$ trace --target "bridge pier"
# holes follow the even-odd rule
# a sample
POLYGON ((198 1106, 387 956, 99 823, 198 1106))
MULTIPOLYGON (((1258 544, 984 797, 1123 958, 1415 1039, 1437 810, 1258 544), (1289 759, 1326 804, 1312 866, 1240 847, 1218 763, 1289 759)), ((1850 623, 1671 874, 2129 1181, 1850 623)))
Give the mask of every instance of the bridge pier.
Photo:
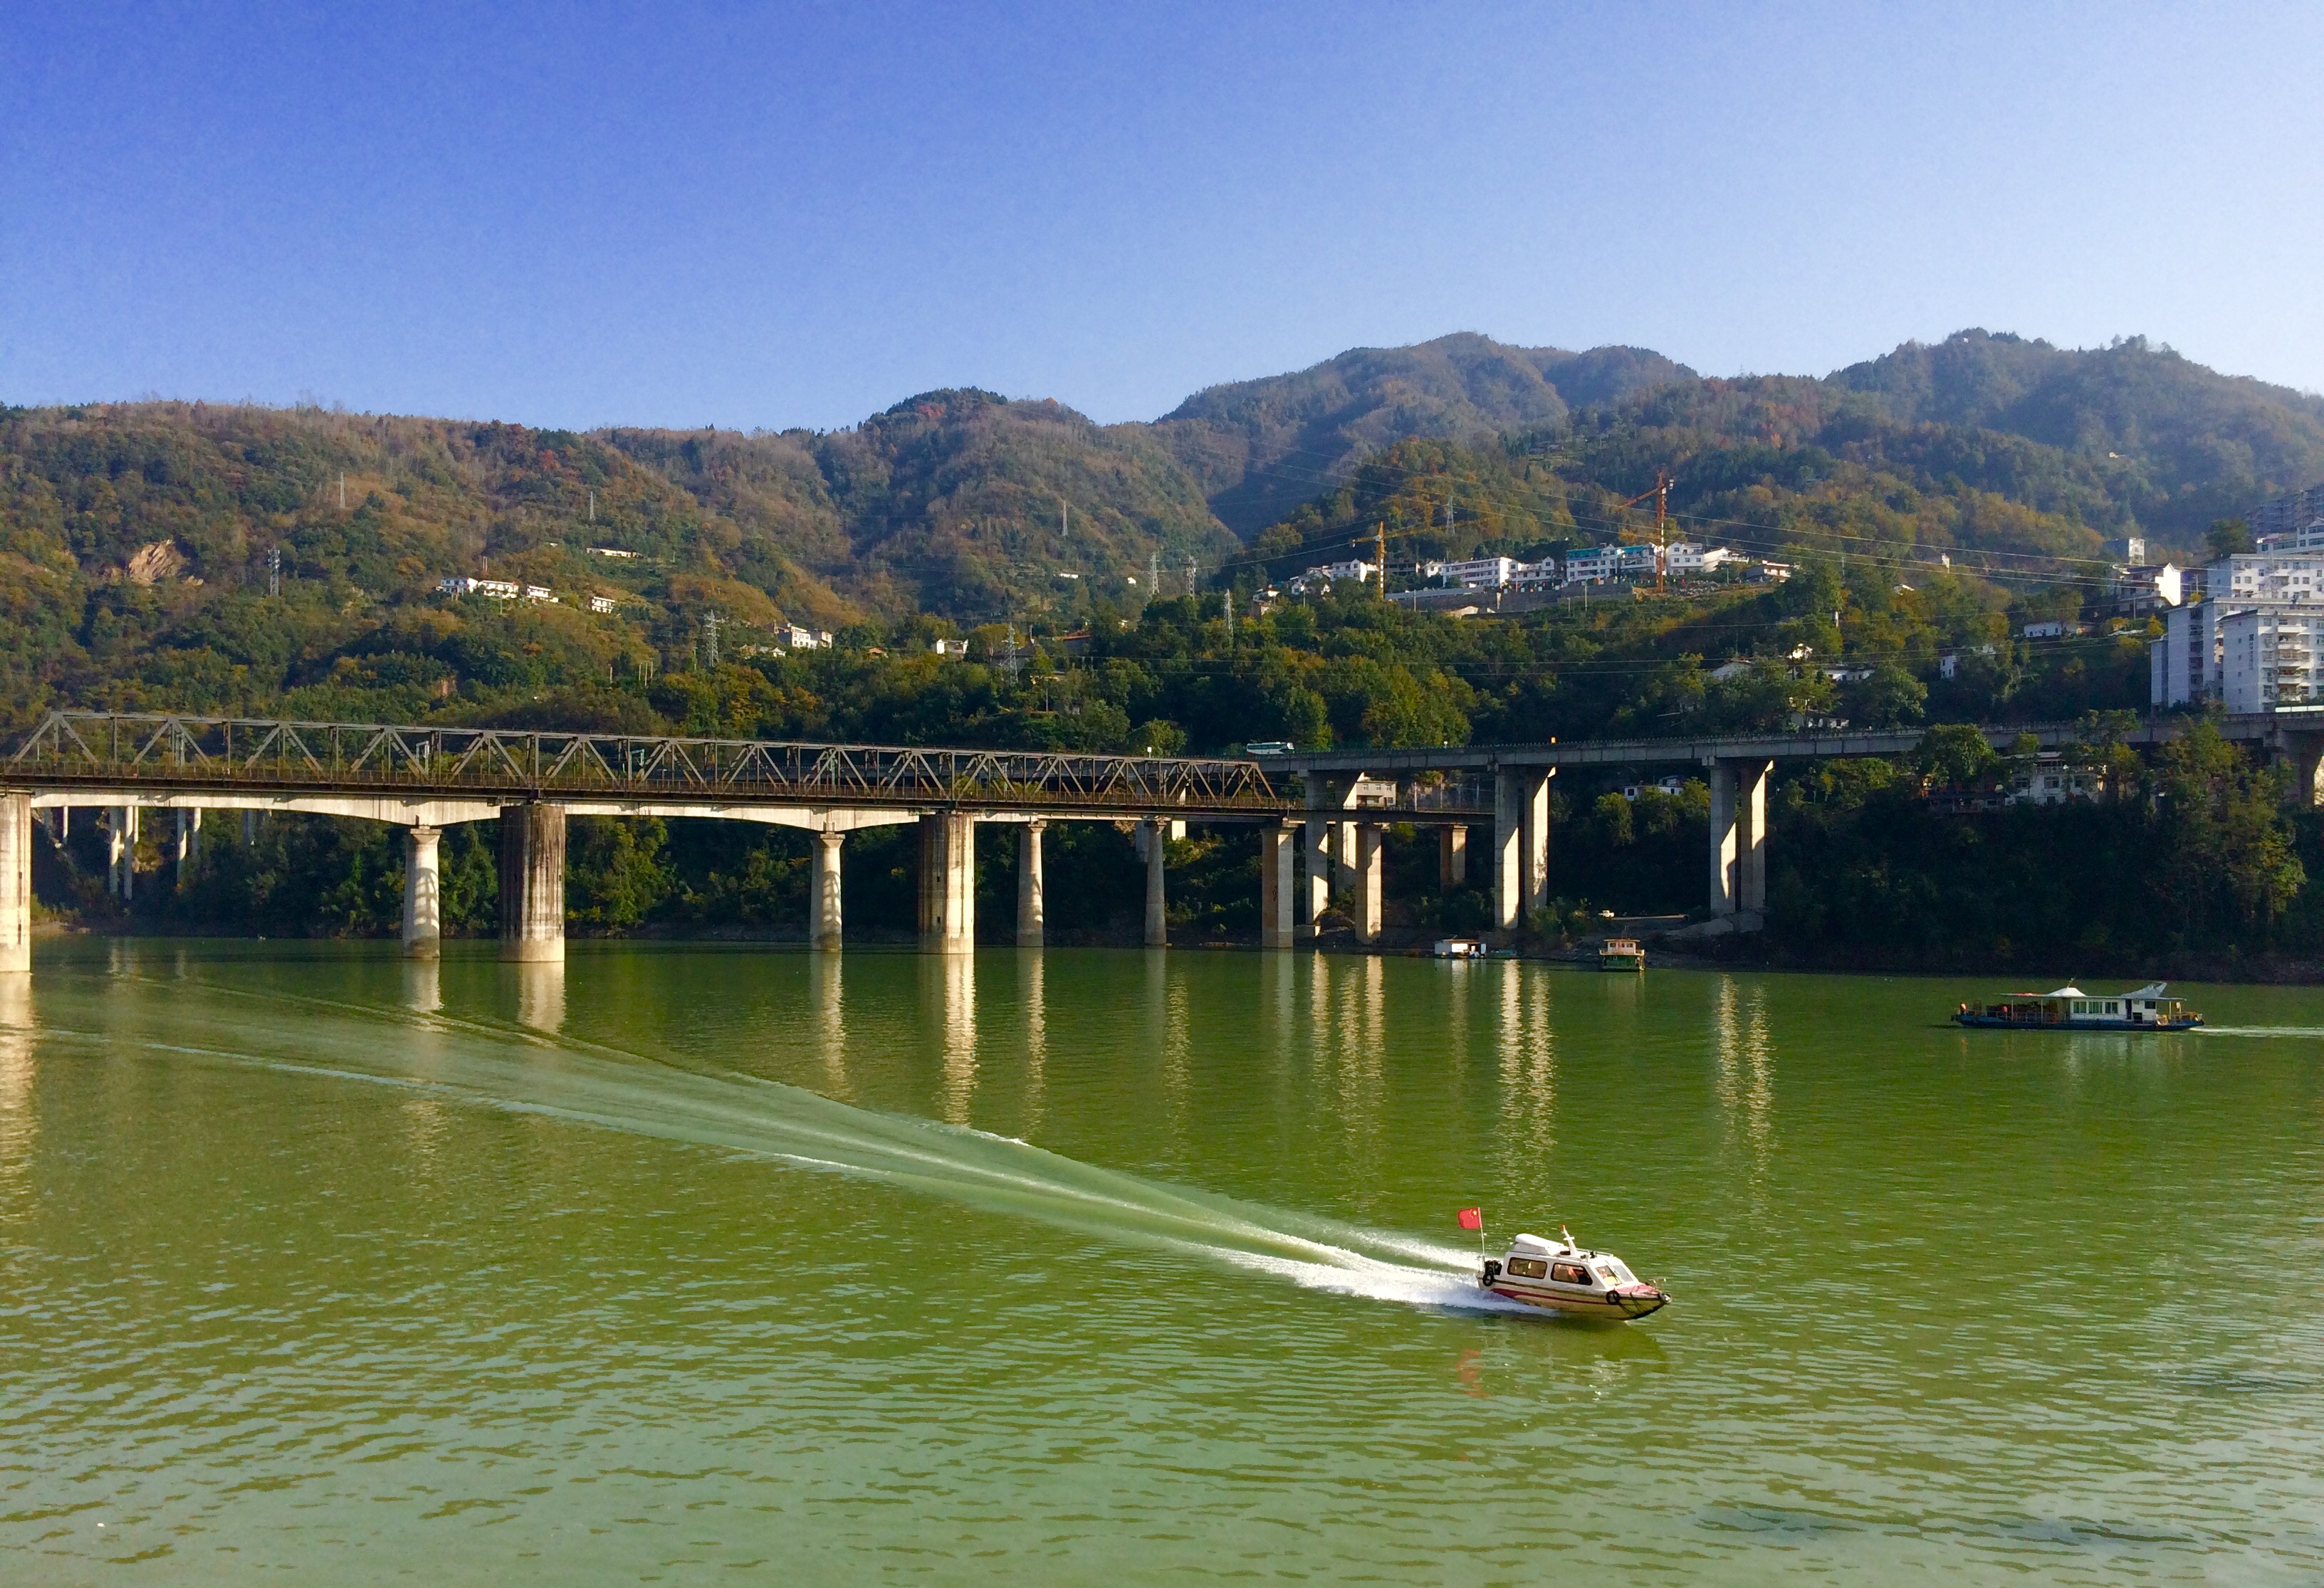
POLYGON ((810 944, 816 951, 836 952, 843 947, 842 850, 844 834, 838 831, 825 830, 814 833, 815 844, 812 859, 810 944))
POLYGON ((1260 828, 1260 944, 1263 949, 1288 949, 1296 938, 1294 905, 1296 897, 1294 831, 1277 824, 1260 828))
POLYGON ((1346 820, 1333 822, 1331 831, 1331 850, 1330 893, 1333 897, 1345 898, 1351 895, 1355 886, 1356 858, 1356 824, 1346 820))
POLYGON ((1302 830, 1303 867, 1296 909, 1296 937, 1311 941, 1318 935, 1321 916, 1328 907, 1330 899, 1330 856, 1328 819, 1313 812, 1305 818, 1302 830))
POLYGON ((1045 880, 1043 847, 1046 821, 1037 818, 1025 822, 1019 829, 1017 945, 1021 948, 1042 948, 1045 942, 1045 880))
POLYGON ((441 904, 439 858, 440 829, 421 824, 406 829, 401 944, 405 956, 415 959, 436 959, 440 952, 441 904))
POLYGON ((1494 877, 1496 925, 1504 932, 1519 927, 1527 913, 1546 904, 1546 849, 1549 825, 1548 781, 1552 770, 1543 767, 1498 767, 1495 777, 1494 877))
POLYGON ((1165 873, 1167 841, 1170 823, 1148 818, 1139 824, 1146 864, 1144 942, 1148 949, 1167 947, 1165 873))
POLYGON ((202 812, 200 808, 180 807, 175 811, 176 827, 174 855, 175 882, 178 886, 183 887, 189 865, 197 858, 202 812))
POLYGON ((1447 891, 1465 881, 1468 827, 1462 825, 1448 825, 1438 829, 1440 889, 1447 891))
POLYGON ((2301 806, 2312 806, 2319 803, 2319 776, 2324 769, 2324 734, 2302 733, 2282 733, 2282 759, 2287 764, 2291 774, 2289 794, 2292 803, 2301 806))
POLYGON ((139 808, 134 805, 110 807, 108 813, 108 893, 126 904, 133 898, 135 851, 139 825, 139 808))
POLYGON ((565 957, 565 877, 567 813, 563 805, 529 803, 502 808, 499 831, 499 959, 509 961, 561 963, 565 957))
POLYGON ((32 815, 32 795, 27 792, 0 792, 0 977, 29 973, 31 967, 32 815))
POLYGON ((945 954, 973 953, 974 943, 974 816, 958 812, 936 812, 920 818, 919 946, 922 952, 945 954))
POLYGON ((1368 946, 1378 941, 1383 927, 1383 889, 1385 828, 1379 823, 1352 823, 1355 840, 1354 884, 1352 891, 1352 906, 1357 941, 1368 946))
POLYGON ((1739 924, 1756 928, 1764 918, 1766 905, 1766 818, 1765 803, 1774 761, 1756 757, 1745 759, 1717 759, 1710 762, 1711 807, 1710 840, 1711 907, 1715 916, 1740 918, 1739 924))

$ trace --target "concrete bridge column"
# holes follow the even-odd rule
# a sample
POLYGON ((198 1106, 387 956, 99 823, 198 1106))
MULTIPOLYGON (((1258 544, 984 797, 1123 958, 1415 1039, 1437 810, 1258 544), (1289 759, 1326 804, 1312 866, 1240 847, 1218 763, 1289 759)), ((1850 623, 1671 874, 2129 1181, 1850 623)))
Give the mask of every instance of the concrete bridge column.
POLYGON ((1296 892, 1294 867, 1294 831, 1282 826, 1262 827, 1260 833, 1260 942, 1262 949, 1286 949, 1292 946, 1296 938, 1294 904, 1296 892))
POLYGON ((972 954, 974 945, 974 846, 975 817, 964 812, 936 812, 920 819, 919 947, 924 953, 972 954))
POLYGON ((1549 780, 1555 776, 1554 767, 1529 776, 1522 805, 1522 835, 1525 878, 1525 911, 1528 914, 1549 904, 1548 871, 1551 799, 1549 780))
POLYGON ((176 884, 182 888, 189 865, 197 858, 202 811, 197 808, 180 808, 175 812, 176 824, 174 856, 176 884))
POLYGON ((1331 892, 1333 897, 1348 897, 1355 886, 1356 858, 1356 823, 1343 820, 1333 823, 1331 834, 1331 892))
POLYGON ((2324 734, 2286 734, 2282 736, 2282 758, 2290 773, 2289 798, 2294 805, 2311 806, 2319 803, 2319 775, 2324 768, 2324 734))
POLYGON ((0 792, 0 976, 14 977, 31 970, 31 932, 32 830, 32 794, 24 792, 0 792))
POLYGON ((1496 770, 1493 870, 1496 925, 1503 932, 1513 930, 1522 923, 1526 912, 1546 902, 1546 847, 1548 830, 1548 769, 1529 767, 1503 767, 1496 770))
POLYGON ((1045 941, 1045 901, 1044 844, 1045 821, 1034 818, 1019 828, 1018 910, 1016 941, 1019 948, 1043 948, 1045 941))
POLYGON ((441 932, 441 899, 439 854, 440 829, 417 824, 406 830, 401 940, 404 954, 414 959, 434 959, 439 954, 441 932))
POLYGON ((1382 930, 1385 828, 1378 823, 1354 824, 1356 842, 1353 895, 1353 912, 1358 941, 1368 945, 1378 941, 1382 930))
POLYGON ((499 822, 499 959, 509 961, 563 963, 565 956, 565 877, 567 817, 562 805, 529 803, 502 807, 499 822))
POLYGON ((1711 907, 1716 915, 1764 917, 1766 904, 1766 798, 1773 761, 1756 757, 1741 760, 1717 759, 1710 766, 1711 799, 1710 835, 1711 907))
POLYGON ((1148 948, 1167 947, 1165 868, 1168 823, 1151 820, 1140 822, 1140 833, 1146 863, 1146 884, 1144 941, 1148 948))
POLYGON ((1321 916, 1329 904, 1329 822, 1323 815, 1312 814, 1305 820, 1303 831, 1303 870, 1296 905, 1296 936, 1305 941, 1316 937, 1321 916))
POLYGON ((108 821, 108 892, 126 904, 132 899, 134 890, 134 853, 138 834, 139 808, 133 805, 111 807, 108 821))
POLYGON ((826 830, 816 832, 812 861, 809 934, 810 946, 816 951, 836 952, 843 947, 842 849, 844 835, 842 831, 826 830))
POLYGON ((1440 889, 1449 890, 1465 881, 1468 828, 1464 825, 1448 825, 1438 829, 1440 889))

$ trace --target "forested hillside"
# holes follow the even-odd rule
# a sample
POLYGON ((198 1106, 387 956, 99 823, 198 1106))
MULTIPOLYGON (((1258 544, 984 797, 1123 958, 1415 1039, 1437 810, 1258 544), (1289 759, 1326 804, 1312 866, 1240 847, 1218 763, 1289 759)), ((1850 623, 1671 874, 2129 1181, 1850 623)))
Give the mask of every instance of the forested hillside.
MULTIPOLYGON (((1972 333, 1832 376, 1708 380, 1628 349, 1557 354, 1462 337, 1201 395, 1160 424, 1100 427, 1061 405, 963 390, 924 394, 842 432, 544 431, 512 425, 163 402, 0 412, 0 727, 60 704, 859 740, 1230 752, 1255 739, 1391 745, 1778 728, 1812 719, 1883 726, 2084 717, 2104 759, 2107 715, 2144 708, 2150 624, 2106 614, 2101 537, 2144 529, 2181 546, 2264 491, 2305 483, 2324 428, 2313 399, 2226 379, 2138 344, 2080 353, 1972 333), (1469 620, 1400 610, 1367 589, 1261 608, 1261 585, 1387 537, 1392 564, 1639 537, 1652 528, 1636 496, 1671 472, 1672 532, 1794 562, 1790 582, 1631 591, 1509 617, 1469 620), (556 601, 439 593, 447 574, 532 583, 556 601), (1297 481, 1296 498, 1241 542, 1220 521, 1297 481), (776 641, 787 622, 837 630, 835 647, 788 654, 776 641), (2027 641, 2026 620, 2080 616, 2089 631, 2027 641), (936 635, 968 637, 967 659, 931 655, 936 635)), ((1778 807, 1777 941, 1805 956, 2010 958, 2071 916, 2092 968, 2115 953, 2324 948, 2324 904, 2305 879, 2324 840, 2231 746, 2210 745, 2201 767, 2138 773, 2169 801, 1967 824, 1931 814, 1913 766, 1788 773, 1778 807), (2048 884, 2089 844, 2124 857, 2122 886, 2064 896, 2048 884)), ((787 835, 583 822, 574 839, 576 924, 602 931, 789 923, 802 906, 804 853, 787 835)), ((381 931, 392 924, 395 856, 361 823, 273 828, 255 850, 224 846, 186 892, 140 896, 149 919, 267 921, 271 930, 381 931)), ((1584 905, 1682 910, 1700 902, 1701 794, 1627 799, 1571 778, 1560 785, 1557 924, 1584 905)), ((1256 896, 1249 856, 1212 834, 1175 853, 1174 918, 1188 932, 1242 931, 1256 896)), ((1059 840, 1060 930, 1112 931, 1110 901, 1136 895, 1124 849, 1105 831, 1059 840)), ((1411 922, 1473 926, 1484 905, 1473 889, 1439 895, 1419 846, 1396 851, 1411 922)), ((464 831, 447 852, 455 924, 490 921, 489 834, 464 831)), ((908 900, 908 849, 867 838, 849 884, 882 919, 908 900)), ((43 895, 108 911, 91 873, 53 857, 43 895)))

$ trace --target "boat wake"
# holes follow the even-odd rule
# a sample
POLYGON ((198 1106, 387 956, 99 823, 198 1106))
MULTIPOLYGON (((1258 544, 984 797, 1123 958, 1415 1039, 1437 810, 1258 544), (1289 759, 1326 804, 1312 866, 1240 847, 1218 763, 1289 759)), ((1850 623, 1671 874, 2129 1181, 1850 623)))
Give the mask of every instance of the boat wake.
POLYGON ((131 1030, 98 1016, 69 1030, 42 1019, 42 1040, 87 1042, 117 1052, 129 1045, 183 1060, 260 1066, 274 1071, 410 1089, 474 1106, 540 1115, 888 1185, 954 1204, 1031 1218, 1111 1242, 1186 1253, 1320 1290, 1414 1306, 1538 1317, 1537 1310, 1489 1294, 1474 1283, 1474 1256, 1459 1247, 1161 1182, 1080 1161, 1021 1141, 960 1125, 856 1107, 800 1088, 739 1073, 706 1072, 534 1031, 208 985, 193 998, 180 981, 167 1030, 131 1030), (254 1005, 290 1005, 293 1019, 254 1019, 254 1005), (383 1042, 383 1024, 404 1028, 383 1042))

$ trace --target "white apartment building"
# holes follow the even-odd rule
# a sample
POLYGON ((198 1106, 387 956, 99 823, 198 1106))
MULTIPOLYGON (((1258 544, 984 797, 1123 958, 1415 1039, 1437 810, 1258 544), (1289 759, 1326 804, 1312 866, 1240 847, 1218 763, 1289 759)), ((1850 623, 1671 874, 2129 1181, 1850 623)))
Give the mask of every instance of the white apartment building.
POLYGON ((513 582, 451 575, 438 581, 438 592, 451 595, 483 594, 504 600, 525 600, 555 603, 559 600, 553 592, 546 587, 513 582))
POLYGON ((1743 561, 1742 555, 1728 547, 1710 546, 1675 541, 1665 547, 1665 567, 1672 575, 1709 573, 1725 565, 1743 561))
POLYGON ((2324 606, 2290 607, 2272 604, 2230 614, 2221 621, 2221 699, 2229 713, 2262 713, 2281 705, 2302 705, 2324 698, 2324 683, 2318 667, 2319 639, 2324 639, 2324 606))
POLYGON ((2212 562, 2207 569, 2207 592, 2213 600, 2289 600, 2324 595, 2324 553, 2269 552, 2236 555, 2212 562))
POLYGON ((1620 547, 1607 546, 1574 549, 1567 553, 1563 562, 1565 582, 1602 582, 1618 576, 1621 565, 1620 547))
POLYGON ((1424 564, 1423 573, 1438 578, 1448 586, 1467 590, 1499 588, 1513 582, 1515 572, 1521 565, 1506 555, 1464 561, 1424 564))
POLYGON ((2216 561, 2206 570, 2207 599, 2165 611, 2165 636, 2153 645, 2150 656, 2150 698, 2157 708, 2216 699, 2233 711, 2256 711, 2321 699, 2315 663, 2316 640, 2324 613, 2324 553, 2313 554, 2244 554, 2216 561))

